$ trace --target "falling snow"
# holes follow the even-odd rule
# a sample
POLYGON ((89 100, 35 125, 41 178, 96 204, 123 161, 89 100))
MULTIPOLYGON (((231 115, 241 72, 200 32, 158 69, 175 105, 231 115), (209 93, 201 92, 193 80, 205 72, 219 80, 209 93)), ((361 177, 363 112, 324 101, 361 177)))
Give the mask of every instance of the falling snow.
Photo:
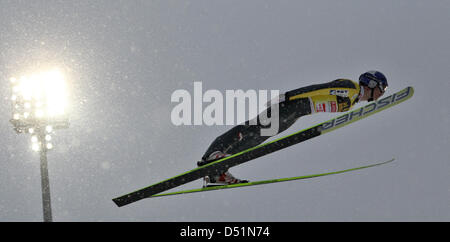
MULTIPOLYGON (((39 155, 30 148, 30 137, 15 134, 9 121, 12 116, 8 78, 49 66, 57 66, 64 71, 70 83, 70 128, 55 132, 53 149, 48 155, 54 221, 418 221, 450 221, 450 162, 450 111, 448 101, 450 54, 448 24, 450 20, 450 3, 445 1, 363 1, 180 1, 55 1, 39 0, 31 1, 1 0, 0 5, 0 74, 2 78, 0 111, 5 115, 0 123, 3 146, 0 161, 0 221, 42 221, 39 155), (222 91, 229 89, 278 89, 282 92, 339 78, 357 79, 361 72, 379 68, 390 80, 388 94, 412 85, 416 92, 411 101, 329 134, 231 169, 234 175, 252 180, 304 175, 345 168, 396 158, 392 164, 358 173, 280 184, 141 201, 135 206, 125 209, 116 207, 111 199, 192 169, 213 140, 231 126, 176 126, 171 123, 170 114, 174 105, 170 100, 171 94, 178 89, 190 90, 194 82, 202 81, 205 87, 222 91)), ((331 116, 304 116, 284 134, 297 131, 326 120, 331 116)), ((188 188, 201 187, 201 181, 184 185, 188 188)))

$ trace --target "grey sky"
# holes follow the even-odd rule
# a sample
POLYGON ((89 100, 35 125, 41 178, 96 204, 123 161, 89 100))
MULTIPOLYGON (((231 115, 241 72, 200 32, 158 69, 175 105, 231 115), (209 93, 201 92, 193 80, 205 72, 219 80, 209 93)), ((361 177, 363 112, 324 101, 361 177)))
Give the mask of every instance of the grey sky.
MULTIPOLYGON (((2 104, 0 110, 5 115, 0 121, 2 137, 0 159, 0 221, 42 221, 42 206, 38 155, 30 149, 28 135, 16 135, 8 121, 11 117, 8 78, 36 68, 57 65, 64 69, 72 85, 71 128, 55 133, 55 148, 48 156, 54 221, 450 221, 450 215, 450 109, 448 105, 450 58, 450 2, 444 1, 138 1, 100 0, 96 1, 0 0, 0 67, 2 104), (351 173, 308 180, 240 189, 145 200, 118 209, 110 199, 191 169, 215 137, 232 126, 173 126, 170 120, 170 111, 176 105, 170 102, 171 93, 180 88, 193 91, 193 81, 202 81, 204 89, 278 89, 282 92, 308 85, 343 78, 357 79, 362 72, 373 69, 381 70, 390 80, 389 94, 408 86, 415 87, 415 96, 403 104, 331 133, 231 169, 236 176, 252 180, 303 175, 380 162, 394 157, 398 160, 388 165, 351 173)), ((300 119, 286 134, 302 129, 335 116, 331 114, 319 114, 300 119)), ((200 180, 183 187, 201 187, 200 180)))

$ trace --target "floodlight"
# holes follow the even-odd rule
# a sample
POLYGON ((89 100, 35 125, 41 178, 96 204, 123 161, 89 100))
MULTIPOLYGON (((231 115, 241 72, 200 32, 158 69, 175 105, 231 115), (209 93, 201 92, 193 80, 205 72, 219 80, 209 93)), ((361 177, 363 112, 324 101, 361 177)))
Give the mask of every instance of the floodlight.
POLYGON ((27 133, 32 134, 31 139, 31 148, 35 151, 40 153, 42 186, 44 221, 52 221, 48 175, 47 160, 47 151, 53 149, 53 144, 49 142, 53 138, 49 135, 56 129, 68 128, 67 108, 68 90, 66 81, 62 72, 57 69, 33 73, 29 75, 24 75, 19 78, 11 77, 10 82, 12 90, 11 99, 13 103, 13 117, 10 121, 14 126, 14 130, 18 133, 27 133))

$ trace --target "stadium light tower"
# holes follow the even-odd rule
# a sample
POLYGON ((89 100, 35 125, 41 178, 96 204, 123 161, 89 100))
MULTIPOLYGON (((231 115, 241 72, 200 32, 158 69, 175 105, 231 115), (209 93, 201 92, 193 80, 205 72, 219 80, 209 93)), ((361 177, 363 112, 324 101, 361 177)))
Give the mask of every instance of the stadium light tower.
POLYGON ((52 217, 47 156, 47 152, 53 148, 51 141, 53 132, 57 129, 68 128, 69 124, 67 114, 67 86, 63 74, 57 69, 48 71, 40 72, 18 78, 10 78, 12 90, 11 98, 13 107, 13 116, 10 121, 13 125, 15 130, 18 134, 23 133, 31 135, 31 148, 35 151, 40 153, 40 164, 44 222, 52 222, 52 217))

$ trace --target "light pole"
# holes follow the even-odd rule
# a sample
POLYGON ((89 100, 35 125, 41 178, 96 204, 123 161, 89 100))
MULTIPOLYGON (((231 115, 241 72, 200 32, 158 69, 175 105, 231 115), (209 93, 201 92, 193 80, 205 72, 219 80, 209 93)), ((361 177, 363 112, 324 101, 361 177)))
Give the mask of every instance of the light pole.
POLYGON ((47 152, 53 148, 51 141, 51 134, 57 129, 68 128, 69 124, 66 113, 67 101, 67 88, 64 77, 60 71, 56 69, 49 71, 35 73, 29 76, 23 76, 19 79, 11 78, 12 93, 11 98, 13 106, 13 117, 10 121, 13 125, 15 130, 18 134, 23 133, 31 134, 32 149, 40 154, 41 185, 42 189, 43 213, 44 222, 52 222, 51 198, 50 193, 47 156, 47 152))

